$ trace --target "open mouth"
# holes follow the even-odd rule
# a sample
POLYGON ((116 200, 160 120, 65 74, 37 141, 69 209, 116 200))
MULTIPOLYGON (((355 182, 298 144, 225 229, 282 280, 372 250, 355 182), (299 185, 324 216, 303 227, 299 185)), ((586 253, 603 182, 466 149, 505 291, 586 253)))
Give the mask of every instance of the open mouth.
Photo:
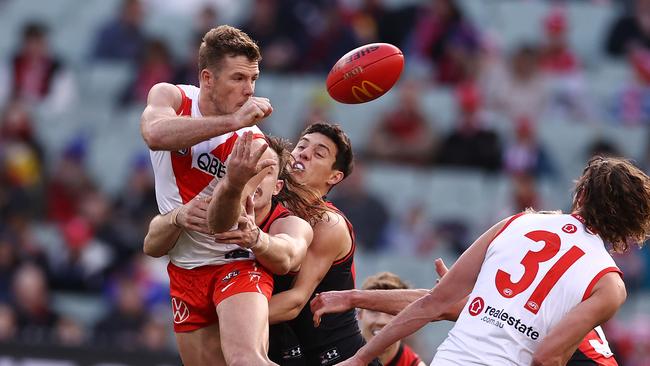
POLYGON ((292 167, 293 171, 297 172, 301 172, 304 171, 305 167, 304 166, 301 162, 297 162, 297 161, 293 163, 292 167))

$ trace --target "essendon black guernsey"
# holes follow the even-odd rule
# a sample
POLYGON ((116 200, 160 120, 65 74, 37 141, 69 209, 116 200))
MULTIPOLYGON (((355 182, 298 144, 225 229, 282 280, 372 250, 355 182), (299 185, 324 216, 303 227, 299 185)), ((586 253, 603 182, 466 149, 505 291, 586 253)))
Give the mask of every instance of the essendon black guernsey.
MULTIPOLYGON (((303 351, 308 354, 338 341, 358 334, 361 337, 357 322, 355 308, 342 313, 324 315, 321 320, 320 326, 315 328, 313 324, 313 314, 308 302, 297 317, 289 323, 295 332, 301 344, 303 351)), ((328 291, 347 290, 355 288, 355 276, 354 263, 355 241, 353 227, 342 212, 329 202, 327 203, 329 207, 345 219, 352 242, 350 250, 346 256, 334 262, 309 299, 313 299, 314 294, 328 291)))
POLYGON ((269 212, 263 221, 259 226, 263 232, 268 233, 273 222, 277 219, 286 217, 292 215, 290 211, 281 204, 274 200, 273 199, 271 208, 269 212))

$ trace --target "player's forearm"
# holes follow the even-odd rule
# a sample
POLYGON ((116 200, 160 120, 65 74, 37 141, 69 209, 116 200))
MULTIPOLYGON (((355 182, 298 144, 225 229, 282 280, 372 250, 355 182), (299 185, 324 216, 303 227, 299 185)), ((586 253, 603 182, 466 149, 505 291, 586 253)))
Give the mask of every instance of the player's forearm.
POLYGON ((408 306, 401 312, 373 338, 363 347, 357 353, 358 357, 365 363, 369 363, 375 358, 379 356, 384 350, 397 341, 404 338, 418 330, 432 320, 434 316, 439 316, 439 307, 436 300, 430 294, 420 298, 408 306))
POLYGON ((434 321, 443 320, 456 321, 460 315, 465 306, 467 302, 469 297, 466 297, 452 305, 443 311, 439 318, 434 319, 434 321))
POLYGON ((154 257, 160 257, 167 254, 172 249, 179 237, 182 231, 182 229, 172 223, 172 219, 178 208, 165 215, 158 215, 151 221, 147 235, 145 236, 143 250, 145 254, 154 257))
POLYGON ((229 230, 236 224, 241 213, 241 204, 243 193, 243 187, 231 184, 227 178, 217 184, 213 193, 212 199, 209 204, 207 213, 208 219, 208 224, 211 230, 216 233, 224 232, 229 230))
POLYGON ((287 273, 298 265, 297 260, 298 247, 306 244, 300 243, 296 240, 292 240, 284 235, 271 235, 261 232, 258 244, 251 248, 257 260, 265 267, 275 274, 279 275, 283 275, 287 273))
POLYGON ((394 315, 400 312, 415 301, 429 293, 429 290, 419 289, 407 289, 403 290, 352 290, 351 298, 353 307, 386 313, 394 315))
POLYGON ((174 151, 188 148, 198 143, 219 135, 225 134, 239 129, 231 115, 225 115, 223 116, 200 117, 168 116, 162 116, 157 118, 151 122, 144 125, 142 131, 143 137, 148 146, 152 150, 159 150, 174 151))
POLYGON ((269 305, 269 324, 275 324, 291 320, 297 317, 305 303, 294 289, 282 292, 281 292, 272 296, 269 305))

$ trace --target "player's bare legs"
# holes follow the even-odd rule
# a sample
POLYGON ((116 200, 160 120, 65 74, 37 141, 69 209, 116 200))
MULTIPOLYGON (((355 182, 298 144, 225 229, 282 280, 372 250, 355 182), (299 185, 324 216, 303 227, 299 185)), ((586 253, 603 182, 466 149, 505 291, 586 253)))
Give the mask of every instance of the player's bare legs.
POLYGON ((176 333, 176 339, 182 361, 185 366, 197 366, 206 365, 227 366, 221 351, 221 346, 219 332, 219 324, 216 323, 209 326, 190 332, 176 333))
POLYGON ((268 300, 263 294, 252 292, 235 294, 220 302, 216 309, 220 321, 221 345, 224 357, 229 366, 272 365, 277 365, 270 361, 267 355, 268 343, 268 300))

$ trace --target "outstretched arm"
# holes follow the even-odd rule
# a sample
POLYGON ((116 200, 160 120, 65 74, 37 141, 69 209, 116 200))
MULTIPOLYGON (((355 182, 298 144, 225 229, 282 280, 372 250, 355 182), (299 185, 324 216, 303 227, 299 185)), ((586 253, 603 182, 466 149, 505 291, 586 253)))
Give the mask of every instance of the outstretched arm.
MULTIPOLYGON (((354 308, 358 308, 387 313, 392 315, 396 315, 413 302, 428 294, 430 290, 424 289, 407 289, 403 290, 359 290, 331 291, 319 294, 310 303, 312 311, 314 315, 313 319, 315 327, 319 325, 321 316, 328 313, 338 313, 354 308)), ((455 321, 466 304, 467 296, 444 311, 439 318, 433 319, 433 321, 442 320, 448 320, 455 321)), ((437 273, 441 278, 449 271, 441 258, 435 261, 437 273)))
POLYGON ((155 84, 149 92, 146 105, 141 118, 141 133, 146 143, 151 150, 163 150, 172 151, 187 148, 216 136, 235 131, 241 128, 254 125, 272 113, 272 108, 268 99, 264 98, 252 97, 235 113, 221 116, 197 117, 177 116, 176 111, 182 104, 182 94, 178 87, 168 83, 155 84), (187 127, 190 122, 192 127, 187 127))
POLYGON ((471 292, 479 273, 489 244, 501 228, 507 221, 503 220, 487 231, 473 243, 471 247, 464 252, 452 268, 429 293, 408 306, 399 314, 349 360, 344 361, 341 365, 365 365, 375 358, 389 346, 395 342, 411 334, 432 320, 440 318, 446 309, 461 300, 471 292))
POLYGON ((608 273, 599 280, 589 298, 579 304, 563 317, 561 321, 544 337, 533 355, 532 366, 546 366, 565 365, 588 332, 611 318, 623 303, 626 297, 625 285, 618 273, 608 273))

